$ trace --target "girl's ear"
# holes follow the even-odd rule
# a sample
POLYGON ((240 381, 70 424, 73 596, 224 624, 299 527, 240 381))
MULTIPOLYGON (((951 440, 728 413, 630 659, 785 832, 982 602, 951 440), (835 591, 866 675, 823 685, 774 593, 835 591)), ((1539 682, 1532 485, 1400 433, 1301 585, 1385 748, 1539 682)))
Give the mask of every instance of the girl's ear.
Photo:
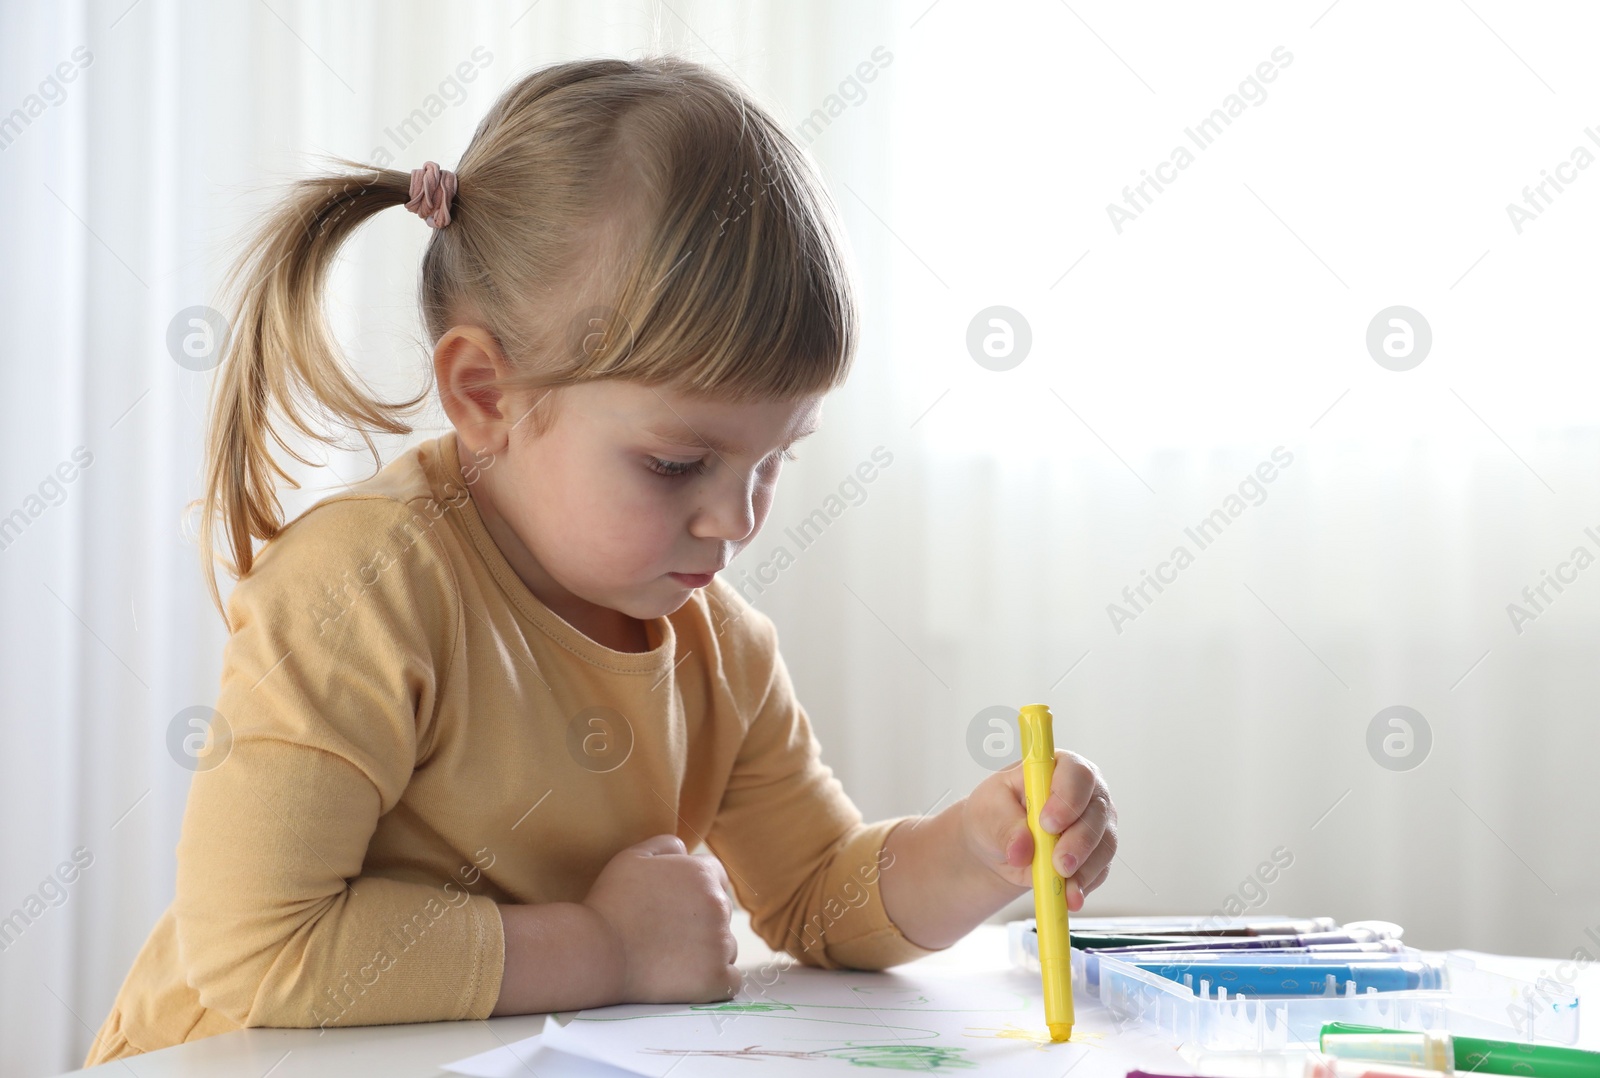
POLYGON ((457 325, 448 330, 436 346, 433 359, 436 384, 446 415, 469 448, 497 453, 503 448, 511 425, 506 391, 488 383, 510 376, 510 367, 494 336, 482 327, 471 325, 457 325))

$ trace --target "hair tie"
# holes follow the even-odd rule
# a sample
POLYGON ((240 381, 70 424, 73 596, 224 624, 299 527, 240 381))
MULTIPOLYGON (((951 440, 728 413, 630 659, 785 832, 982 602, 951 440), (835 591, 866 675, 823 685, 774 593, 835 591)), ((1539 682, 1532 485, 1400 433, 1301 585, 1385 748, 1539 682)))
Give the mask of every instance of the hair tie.
POLYGON ((441 169, 435 161, 427 161, 425 165, 412 171, 410 186, 410 200, 405 204, 407 209, 424 218, 432 228, 439 229, 446 227, 451 221, 450 207, 457 189, 457 177, 453 172, 441 169))

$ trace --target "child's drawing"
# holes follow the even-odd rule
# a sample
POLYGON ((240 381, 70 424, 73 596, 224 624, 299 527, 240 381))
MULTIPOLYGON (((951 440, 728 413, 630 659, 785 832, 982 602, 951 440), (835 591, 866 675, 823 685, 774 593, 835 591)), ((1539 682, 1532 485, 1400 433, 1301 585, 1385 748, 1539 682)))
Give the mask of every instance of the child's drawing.
POLYGON ((735 999, 720 1003, 674 1006, 629 1005, 584 1011, 564 1026, 551 1025, 540 1039, 546 1045, 646 1075, 663 1076, 680 1064, 691 1064, 675 1073, 756 1075, 786 1073, 799 1068, 842 1071, 847 1067, 935 1072, 981 1070, 987 1075, 1059 1073, 1073 1067, 1075 1078, 1125 1073, 1130 1066, 1173 1064, 1172 1049, 1153 1043, 1137 1056, 1085 1044, 1111 1020, 1085 1001, 1072 1043, 1052 1044, 1046 1033, 1037 977, 1015 971, 960 977, 937 974, 830 972, 797 967, 786 970, 770 986, 750 985, 735 999))
POLYGON ((921 1071, 972 1069, 978 1064, 965 1056, 963 1049, 920 1045, 879 1044, 804 1051, 766 1049, 755 1046, 734 1050, 712 1049, 644 1049, 650 1053, 682 1057, 737 1058, 749 1059, 774 1058, 797 1060, 842 1060, 856 1066, 921 1071))

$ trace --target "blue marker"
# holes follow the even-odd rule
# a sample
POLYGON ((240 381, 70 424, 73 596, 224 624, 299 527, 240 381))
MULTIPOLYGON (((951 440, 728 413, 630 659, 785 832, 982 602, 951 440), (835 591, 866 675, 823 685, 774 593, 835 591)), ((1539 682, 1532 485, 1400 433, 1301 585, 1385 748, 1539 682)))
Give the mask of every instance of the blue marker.
POLYGON ((1200 981, 1208 981, 1213 989, 1224 988, 1231 994, 1245 994, 1253 996, 1328 996, 1342 994, 1353 981, 1356 992, 1443 988, 1443 969, 1426 963, 1316 964, 1294 965, 1155 963, 1139 963, 1139 968, 1185 985, 1198 992, 1200 981))
POLYGON ((1270 963, 1276 966, 1322 965, 1325 969, 1340 966, 1400 963, 1416 963, 1424 960, 1420 951, 1401 947, 1396 940, 1373 944, 1331 945, 1342 949, 1325 950, 1317 947, 1290 948, 1268 951, 1252 951, 1247 955, 1230 949, 1208 952, 1189 951, 1157 953, 1141 952, 1133 954, 1087 949, 1083 956, 1086 981, 1092 987, 1099 983, 1101 958, 1127 963, 1136 962, 1142 969, 1159 971, 1173 965, 1210 968, 1216 965, 1232 965, 1247 957, 1252 964, 1270 963))

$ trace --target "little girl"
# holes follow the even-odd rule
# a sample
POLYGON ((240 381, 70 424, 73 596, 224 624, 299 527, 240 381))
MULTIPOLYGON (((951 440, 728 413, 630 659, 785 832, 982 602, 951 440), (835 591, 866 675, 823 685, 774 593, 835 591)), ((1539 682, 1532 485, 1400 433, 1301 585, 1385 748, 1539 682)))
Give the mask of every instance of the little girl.
MULTIPOLYGON (((725 1000, 740 988, 729 894, 769 945, 815 967, 880 969, 945 948, 1028 887, 1032 849, 1017 766, 994 774, 936 815, 866 823, 825 764, 779 654, 774 624, 715 574, 760 531, 790 447, 817 428, 823 396, 845 380, 856 343, 857 317, 829 200, 790 136, 732 81, 682 59, 572 61, 535 71, 507 89, 478 128, 457 171, 367 169, 299 182, 234 270, 233 334, 211 413, 202 551, 219 608, 210 543, 219 524, 237 581, 223 614, 230 630, 215 717, 195 769, 179 842, 175 898, 142 947, 86 1060, 86 1066, 250 1026, 320 1027, 484 1018, 622 1003, 725 1000), (343 370, 321 312, 323 280, 341 245, 371 215, 403 204, 433 227, 418 289, 440 402, 453 428, 284 524, 275 491, 282 424, 331 443, 323 418, 358 432, 409 433, 401 416, 426 398, 380 403, 343 370)), ((1060 836, 1055 860, 1073 910, 1104 880, 1116 848, 1114 807, 1093 765, 1062 751, 1041 827, 1060 836)))

